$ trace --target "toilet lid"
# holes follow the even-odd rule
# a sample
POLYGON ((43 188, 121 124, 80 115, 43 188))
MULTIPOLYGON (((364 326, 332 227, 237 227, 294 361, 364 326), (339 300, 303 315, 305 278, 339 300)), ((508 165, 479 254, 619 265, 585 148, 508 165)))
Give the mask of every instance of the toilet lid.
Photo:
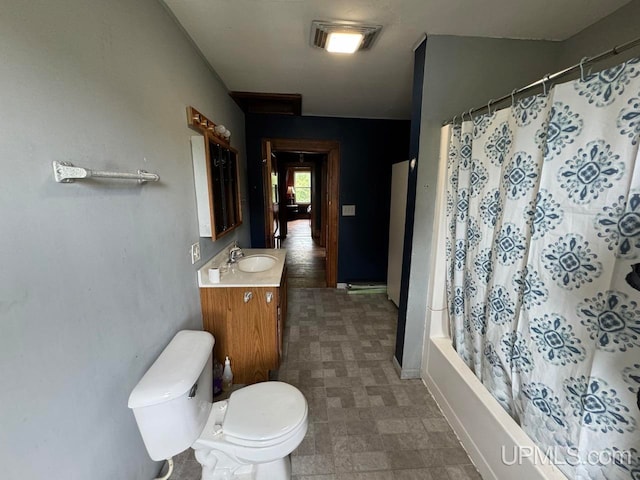
POLYGON ((275 439, 289 433, 297 428, 307 415, 307 402, 301 392, 296 388, 288 384, 280 382, 263 382, 243 388, 232 393, 229 399, 227 410, 222 425, 224 434, 242 441, 258 442, 275 439))

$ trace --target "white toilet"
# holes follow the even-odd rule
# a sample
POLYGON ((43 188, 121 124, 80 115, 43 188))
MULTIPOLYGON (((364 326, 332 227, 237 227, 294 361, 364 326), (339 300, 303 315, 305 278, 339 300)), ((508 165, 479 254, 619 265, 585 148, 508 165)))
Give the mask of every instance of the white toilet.
POLYGON ((133 411, 145 445, 151 458, 157 461, 168 459, 192 446, 197 460, 202 466, 202 480, 235 479, 268 480, 289 480, 291 475, 289 454, 303 441, 308 425, 308 408, 306 400, 298 389, 283 382, 265 382, 245 387, 232 393, 228 400, 212 403, 212 353, 214 338, 207 331, 179 331, 132 391, 127 404, 133 411))

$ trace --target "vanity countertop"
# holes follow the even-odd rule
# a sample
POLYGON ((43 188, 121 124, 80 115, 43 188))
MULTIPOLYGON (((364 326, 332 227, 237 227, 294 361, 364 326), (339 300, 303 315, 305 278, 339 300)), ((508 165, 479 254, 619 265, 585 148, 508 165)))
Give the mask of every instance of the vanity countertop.
POLYGON ((267 255, 276 258, 276 262, 274 266, 263 272, 248 273, 240 271, 237 264, 231 264, 226 272, 221 272, 219 284, 210 282, 208 272, 209 268, 219 267, 226 264, 228 256, 228 249, 225 248, 205 264, 197 272, 199 288, 242 287, 279 287, 285 263, 286 253, 286 249, 242 249, 244 256, 238 260, 254 255, 267 255))

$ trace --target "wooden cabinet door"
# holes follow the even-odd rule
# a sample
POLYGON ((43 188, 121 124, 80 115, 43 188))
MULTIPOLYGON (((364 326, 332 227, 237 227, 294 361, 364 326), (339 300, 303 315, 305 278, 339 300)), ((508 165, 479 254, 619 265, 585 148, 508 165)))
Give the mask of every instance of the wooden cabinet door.
POLYGON ((285 265, 280 285, 276 287, 244 288, 239 287, 221 288, 200 288, 204 330, 208 331, 215 336, 214 354, 217 360, 223 364, 225 356, 230 356, 235 383, 250 384, 268 380, 269 371, 279 367, 284 351, 283 342, 287 311, 287 273, 285 265))
POLYGON ((229 309, 227 319, 231 350, 229 355, 234 363, 234 382, 248 384, 268 380, 268 371, 277 368, 278 364, 277 350, 274 340, 277 333, 277 292, 275 288, 228 288, 229 309))
POLYGON ((232 358, 233 347, 231 340, 230 324, 227 317, 230 311, 228 301, 228 288, 201 288, 200 293, 203 321, 203 329, 213 335, 215 339, 214 350, 214 356, 220 363, 224 363, 225 356, 228 355, 232 358))

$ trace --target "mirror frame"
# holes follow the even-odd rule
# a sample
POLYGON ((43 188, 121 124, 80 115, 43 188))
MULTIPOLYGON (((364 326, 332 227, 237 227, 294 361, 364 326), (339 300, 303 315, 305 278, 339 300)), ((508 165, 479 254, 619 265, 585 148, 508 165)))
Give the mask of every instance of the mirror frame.
MULTIPOLYGON (((230 145, 230 143, 216 134, 215 129, 216 125, 195 109, 188 106, 187 111, 188 123, 189 127, 204 136, 206 163, 206 171, 209 200, 209 204, 211 227, 211 236, 212 240, 217 240, 242 225, 243 221, 242 214, 242 210, 240 180, 239 152, 230 145), (212 171, 213 155, 211 148, 212 143, 217 145, 223 149, 228 150, 231 158, 235 165, 235 178, 229 179, 234 182, 235 189, 235 193, 221 192, 227 200, 232 199, 232 204, 234 217, 237 219, 234 224, 220 231, 217 230, 216 215, 216 185, 214 185, 214 172, 212 171)), ((222 188, 218 185, 218 189, 222 188)))

